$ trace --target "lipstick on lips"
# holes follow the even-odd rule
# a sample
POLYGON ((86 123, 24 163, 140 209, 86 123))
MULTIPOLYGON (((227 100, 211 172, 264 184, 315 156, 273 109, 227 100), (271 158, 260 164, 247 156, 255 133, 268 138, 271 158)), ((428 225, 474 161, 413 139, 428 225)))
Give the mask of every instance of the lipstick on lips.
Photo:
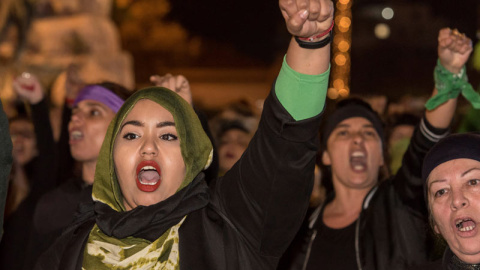
POLYGON ((159 186, 161 182, 161 171, 159 165, 154 161, 150 160, 148 161, 144 160, 137 165, 136 172, 136 182, 137 186, 141 191, 146 192, 152 192, 156 190, 159 186))

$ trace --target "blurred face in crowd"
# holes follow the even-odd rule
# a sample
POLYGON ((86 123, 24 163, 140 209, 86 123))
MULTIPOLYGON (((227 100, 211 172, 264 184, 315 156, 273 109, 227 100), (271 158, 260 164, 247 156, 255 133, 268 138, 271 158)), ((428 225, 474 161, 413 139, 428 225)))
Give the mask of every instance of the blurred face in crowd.
POLYGON ((174 119, 171 113, 160 105, 148 99, 143 99, 138 101, 123 121, 119 132, 115 140, 113 154, 116 173, 124 199, 124 205, 127 210, 133 209, 140 205, 149 206, 162 201, 176 193, 186 175, 186 167, 181 153, 180 142, 175 125, 174 119))
POLYGON ((413 135, 414 130, 414 126, 410 125, 398 125, 393 129, 391 134, 389 138, 389 148, 393 147, 396 143, 404 139, 411 138, 413 135))
POLYGON ((102 143, 109 125, 115 114, 114 111, 104 104, 100 102, 92 100, 83 100, 78 103, 76 107, 73 108, 72 115, 68 128, 69 134, 69 141, 71 153, 74 159, 81 162, 96 162, 99 154, 102 143))
POLYGON ((327 141, 327 147, 322 156, 322 161, 324 165, 331 166, 333 182, 335 189, 342 187, 352 189, 369 189, 375 185, 378 181, 378 177, 379 169, 384 163, 382 148, 382 142, 372 123, 364 117, 353 117, 344 120, 337 125, 330 135, 327 141))
POLYGON ((12 154, 15 161, 20 165, 24 165, 33 159, 38 154, 36 140, 34 132, 34 128, 33 124, 29 121, 25 119, 19 119, 11 122, 9 127, 13 145, 13 150, 12 154))
POLYGON ((430 174, 427 181, 428 187, 428 198, 430 211, 433 219, 434 230, 443 236, 452 251, 460 259, 465 262, 472 264, 476 264, 480 263, 480 233, 477 225, 480 221, 480 162, 470 159, 455 159, 443 163, 436 167, 430 174))
POLYGON ((251 139, 251 135, 243 130, 237 129, 230 129, 225 132, 220 139, 218 150, 219 158, 219 167, 220 173, 224 173, 230 169, 240 158, 246 149, 251 139))

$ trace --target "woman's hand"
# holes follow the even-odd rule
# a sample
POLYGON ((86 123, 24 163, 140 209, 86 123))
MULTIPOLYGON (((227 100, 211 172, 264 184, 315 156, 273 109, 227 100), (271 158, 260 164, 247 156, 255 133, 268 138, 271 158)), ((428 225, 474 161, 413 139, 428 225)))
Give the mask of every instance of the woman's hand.
POLYGON ((36 76, 32 74, 24 71, 21 75, 16 77, 13 81, 13 88, 16 93, 22 98, 26 100, 31 104, 37 104, 43 99, 44 95, 43 89, 41 85, 36 76))
POLYGON ((294 36, 303 37, 309 37, 326 31, 331 26, 334 12, 334 7, 331 0, 279 0, 279 5, 283 16, 285 20, 288 31, 294 36))
POLYGON ((150 76, 150 82, 156 86, 163 87, 170 89, 178 94, 192 106, 192 97, 188 80, 182 75, 178 75, 174 76, 168 72, 165 76, 154 75, 150 76))
POLYGON ((463 34, 459 33, 456 29, 452 30, 449 28, 445 28, 440 30, 438 38, 438 56, 442 66, 454 74, 457 74, 461 72, 461 70, 467 61, 473 49, 471 39, 463 34))

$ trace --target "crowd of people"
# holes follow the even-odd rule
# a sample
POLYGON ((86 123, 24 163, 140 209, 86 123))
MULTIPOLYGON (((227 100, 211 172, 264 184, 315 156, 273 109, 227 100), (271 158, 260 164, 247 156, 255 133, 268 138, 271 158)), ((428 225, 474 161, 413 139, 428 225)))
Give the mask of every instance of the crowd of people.
POLYGON ((8 119, 0 103, 0 218, 3 231, 0 243, 0 269, 306 269, 480 269, 480 232, 476 225, 480 220, 480 133, 450 134, 460 93, 477 108, 480 98, 468 82, 465 66, 472 51, 472 39, 451 28, 440 29, 438 36, 438 61, 434 71, 435 86, 421 116, 403 113, 387 121, 364 98, 354 97, 341 100, 332 112, 324 115, 329 76, 334 8, 332 0, 279 0, 280 10, 291 38, 281 69, 264 104, 260 118, 244 101, 232 104, 214 119, 209 119, 195 107, 188 79, 181 75, 151 75, 151 87, 135 90, 110 82, 78 83, 68 78, 59 137, 54 136, 44 89, 35 74, 24 73, 13 80, 12 88, 28 107, 19 107, 17 116, 8 119))

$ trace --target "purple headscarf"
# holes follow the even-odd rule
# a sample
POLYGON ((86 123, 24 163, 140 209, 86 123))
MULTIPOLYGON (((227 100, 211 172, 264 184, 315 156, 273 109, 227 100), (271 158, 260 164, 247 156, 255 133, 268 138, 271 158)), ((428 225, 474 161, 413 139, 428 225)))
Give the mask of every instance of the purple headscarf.
POLYGON ((108 89, 98 85, 90 85, 83 88, 75 100, 73 105, 76 106, 80 101, 87 100, 94 100, 100 102, 105 105, 111 109, 116 113, 117 113, 120 108, 123 104, 125 100, 123 100, 108 89))

